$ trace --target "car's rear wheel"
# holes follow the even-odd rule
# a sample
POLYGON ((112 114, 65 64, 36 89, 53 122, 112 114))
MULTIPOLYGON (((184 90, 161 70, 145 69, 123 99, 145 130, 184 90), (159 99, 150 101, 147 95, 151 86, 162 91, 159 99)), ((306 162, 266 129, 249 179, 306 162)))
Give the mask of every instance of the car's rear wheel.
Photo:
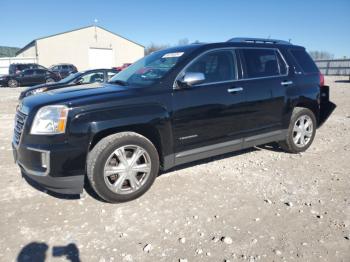
POLYGON ((158 174, 159 168, 159 158, 158 153, 154 145, 146 138, 134 132, 122 132, 107 137, 101 140, 92 150, 89 154, 87 162, 87 173, 90 184, 95 191, 100 197, 109 202, 123 202, 132 200, 139 197, 143 194, 150 188, 158 174))
POLYGON ((17 80, 12 79, 8 81, 8 87, 13 88, 20 86, 19 85, 17 80))
POLYGON ((313 112, 306 108, 298 107, 294 109, 291 119, 287 134, 287 139, 279 143, 282 148, 288 152, 293 153, 297 153, 302 152, 308 149, 312 143, 314 139, 316 131, 317 123, 316 118, 313 112))
POLYGON ((48 78, 46 81, 46 83, 51 83, 55 82, 55 80, 51 78, 48 78))

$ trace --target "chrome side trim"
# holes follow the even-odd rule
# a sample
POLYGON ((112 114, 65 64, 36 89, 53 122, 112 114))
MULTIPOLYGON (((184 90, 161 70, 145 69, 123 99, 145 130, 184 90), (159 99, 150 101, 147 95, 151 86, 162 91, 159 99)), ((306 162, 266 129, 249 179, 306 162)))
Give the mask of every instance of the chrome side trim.
POLYGON ((230 93, 240 92, 244 90, 243 89, 242 87, 238 87, 236 88, 230 88, 226 90, 230 93))
POLYGON ((179 140, 182 140, 180 141, 190 139, 198 137, 198 135, 196 134, 187 136, 183 137, 180 137, 179 140))
POLYGON ((177 158, 185 157, 187 156, 197 154, 204 152, 206 152, 221 148, 236 145, 242 143, 243 139, 236 139, 238 140, 234 140, 216 144, 202 147, 185 151, 179 153, 174 156, 177 158))
POLYGON ((219 149, 226 147, 237 145, 241 143, 254 141, 281 135, 285 133, 287 131, 285 130, 278 130, 274 131, 265 133, 240 139, 233 140, 221 143, 211 145, 197 148, 181 152, 175 154, 175 158, 187 157, 188 156, 202 153, 219 149))
POLYGON ((293 83, 293 81, 284 81, 280 83, 282 84, 280 85, 285 86, 292 85, 293 83))
POLYGON ((229 83, 233 83, 237 80, 227 80, 225 81, 221 81, 215 82, 205 83, 192 86, 194 87, 198 87, 211 85, 222 84, 229 83))
POLYGON ((244 139, 247 142, 260 139, 273 136, 277 135, 282 134, 283 131, 281 130, 277 130, 275 131, 269 132, 253 136, 248 137, 244 139))

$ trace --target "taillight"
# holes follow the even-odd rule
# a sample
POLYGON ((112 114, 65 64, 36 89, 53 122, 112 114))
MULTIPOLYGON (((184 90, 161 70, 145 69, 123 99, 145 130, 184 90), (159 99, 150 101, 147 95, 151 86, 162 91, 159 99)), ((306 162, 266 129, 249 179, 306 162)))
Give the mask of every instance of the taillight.
POLYGON ((325 81, 324 76, 321 72, 319 75, 320 79, 320 87, 324 86, 325 85, 325 81))

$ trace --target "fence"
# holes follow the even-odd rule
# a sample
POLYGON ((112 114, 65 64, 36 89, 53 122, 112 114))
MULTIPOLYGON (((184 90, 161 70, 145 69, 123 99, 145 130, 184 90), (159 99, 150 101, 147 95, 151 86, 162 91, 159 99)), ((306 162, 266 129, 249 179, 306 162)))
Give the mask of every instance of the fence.
POLYGON ((349 80, 350 78, 350 59, 335 59, 331 60, 316 60, 315 62, 322 74, 326 75, 343 76, 349 76, 349 80))
POLYGON ((35 63, 37 62, 36 58, 29 58, 11 57, 7 57, 3 58, 0 58, 0 75, 8 74, 9 73, 8 69, 9 69, 10 64, 15 63, 35 63))

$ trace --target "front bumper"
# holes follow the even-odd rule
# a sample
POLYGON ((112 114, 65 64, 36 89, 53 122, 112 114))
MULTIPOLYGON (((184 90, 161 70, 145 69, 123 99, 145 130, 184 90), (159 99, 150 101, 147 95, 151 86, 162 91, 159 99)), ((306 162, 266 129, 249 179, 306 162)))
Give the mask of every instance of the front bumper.
POLYGON ((73 160, 76 154, 74 149, 68 147, 67 145, 66 149, 59 147, 49 149, 45 149, 26 146, 22 146, 16 147, 13 143, 12 145, 14 158, 15 162, 21 169, 23 175, 36 183, 43 188, 57 193, 66 194, 78 194, 82 193, 84 184, 84 173, 78 170, 74 171, 74 169, 68 172, 64 172, 65 165, 71 160, 73 160))

